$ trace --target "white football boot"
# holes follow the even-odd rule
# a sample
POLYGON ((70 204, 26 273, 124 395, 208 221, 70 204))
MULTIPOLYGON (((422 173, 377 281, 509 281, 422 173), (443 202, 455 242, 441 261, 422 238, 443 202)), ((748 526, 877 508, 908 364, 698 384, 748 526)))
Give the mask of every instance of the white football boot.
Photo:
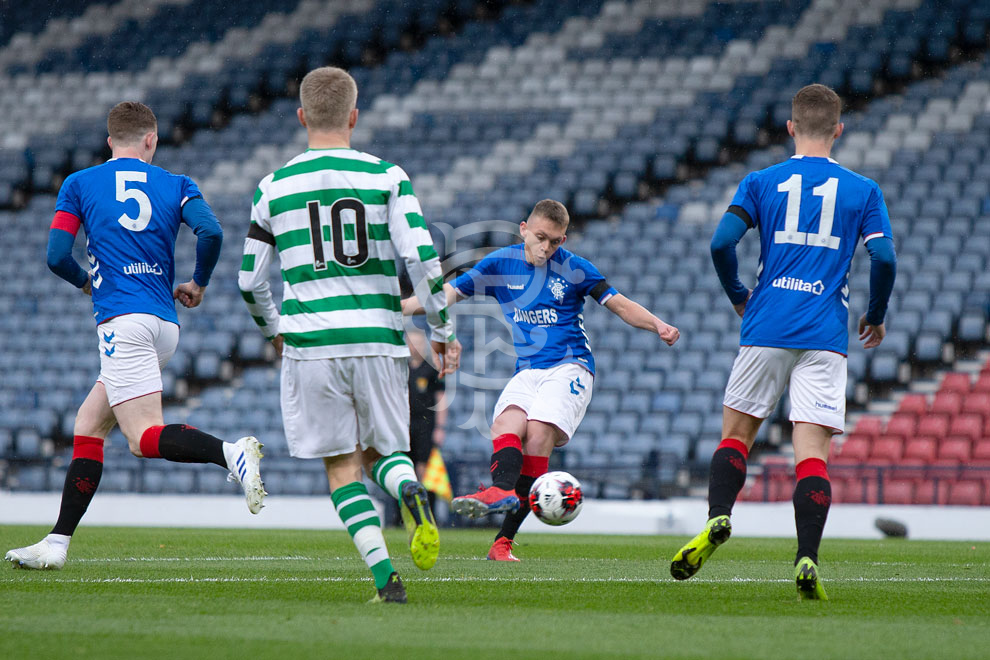
POLYGON ((35 544, 25 547, 9 550, 5 556, 5 560, 11 562, 15 568, 43 570, 59 570, 64 566, 67 553, 65 548, 54 547, 46 538, 35 544))
POLYGON ((241 485, 245 494, 248 507, 252 514, 258 514, 264 505, 263 501, 267 493, 260 475, 260 461, 263 456, 261 450, 263 446, 254 436, 248 436, 240 439, 233 445, 233 449, 227 459, 230 472, 227 480, 236 482, 241 485))

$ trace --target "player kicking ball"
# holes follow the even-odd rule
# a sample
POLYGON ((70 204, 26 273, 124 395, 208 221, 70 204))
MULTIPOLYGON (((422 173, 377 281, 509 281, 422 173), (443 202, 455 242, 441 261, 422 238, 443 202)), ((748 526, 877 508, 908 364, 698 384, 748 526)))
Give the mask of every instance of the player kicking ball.
POLYGON ((867 349, 879 346, 885 335, 884 318, 897 267, 890 222, 882 194, 876 183, 844 168, 829 157, 835 139, 842 134, 840 97, 824 85, 809 85, 795 95, 787 128, 795 143, 795 157, 745 177, 711 240, 711 252, 718 276, 742 323, 739 350, 724 395, 722 440, 711 459, 708 521, 705 529, 675 554, 670 569, 673 578, 684 580, 692 577, 731 533, 730 513, 746 478, 746 462, 761 423, 773 411, 785 387, 789 385, 796 475, 793 497, 797 536, 794 580, 801 599, 828 600, 818 569, 818 552, 832 496, 826 463, 832 436, 844 428, 848 338, 848 274, 857 243, 862 238, 871 257, 869 309, 859 320, 860 337, 867 349), (761 242, 759 282, 751 293, 739 280, 735 246, 749 228, 758 228, 761 242))
POLYGON ((77 412, 73 434, 73 456, 66 474, 58 520, 49 536, 32 546, 10 550, 5 558, 19 568, 59 569, 65 564, 70 539, 94 496, 102 476, 104 438, 118 424, 134 456, 186 463, 213 463, 230 472, 230 478, 242 485, 251 514, 260 512, 266 494, 260 475, 261 444, 253 436, 229 443, 184 424, 163 424, 161 370, 176 350, 180 330, 173 298, 189 308, 199 306, 221 250, 222 229, 193 180, 150 165, 158 143, 156 115, 142 103, 124 102, 114 107, 108 115, 108 143, 113 154, 109 162, 71 174, 60 188, 48 244, 48 266, 54 272, 92 297, 98 333, 101 367, 98 380, 77 412), (197 236, 196 263, 193 279, 172 290, 174 275, 174 244, 181 222, 190 226, 197 236), (90 272, 83 271, 70 254, 79 226, 85 227, 90 272))
MULTIPOLYGON (((487 557, 494 561, 518 561, 511 551, 515 536, 530 509, 525 504, 534 479, 547 472, 552 449, 566 445, 583 418, 592 397, 595 364, 581 314, 588 295, 632 326, 656 333, 668 345, 674 345, 680 332, 633 301, 618 293, 591 262, 562 248, 570 218, 563 204, 549 199, 538 202, 527 219, 519 225, 523 243, 495 250, 444 288, 448 305, 478 294, 494 297, 511 326, 517 358, 516 371, 496 403, 492 428, 493 450, 491 461, 492 486, 452 500, 452 510, 459 514, 474 517, 503 512, 507 514, 487 557)), ((403 300, 404 313, 411 314, 423 311, 415 298, 403 300)))

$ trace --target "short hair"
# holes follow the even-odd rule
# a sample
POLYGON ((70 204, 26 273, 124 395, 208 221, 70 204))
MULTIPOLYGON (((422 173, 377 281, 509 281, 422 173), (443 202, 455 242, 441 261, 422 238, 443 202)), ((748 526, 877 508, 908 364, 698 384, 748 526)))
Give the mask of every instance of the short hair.
POLYGON ((125 101, 118 104, 111 109, 108 115, 107 124, 108 135, 117 144, 131 144, 141 140, 148 132, 157 132, 157 118, 151 109, 143 103, 131 101, 125 101))
POLYGON ((545 218, 560 227, 566 229, 569 223, 569 215, 565 206, 560 202, 550 199, 544 199, 536 203, 529 217, 540 216, 545 218))
POLYGON ((315 130, 334 131, 347 129, 350 113, 356 107, 357 87, 355 80, 343 69, 329 66, 315 69, 307 74, 303 79, 300 86, 300 100, 305 116, 307 126, 315 130))
POLYGON ((838 124, 842 105, 840 97, 829 87, 819 84, 814 84, 803 87, 792 99, 792 122, 795 133, 809 138, 828 139, 832 137, 838 124))

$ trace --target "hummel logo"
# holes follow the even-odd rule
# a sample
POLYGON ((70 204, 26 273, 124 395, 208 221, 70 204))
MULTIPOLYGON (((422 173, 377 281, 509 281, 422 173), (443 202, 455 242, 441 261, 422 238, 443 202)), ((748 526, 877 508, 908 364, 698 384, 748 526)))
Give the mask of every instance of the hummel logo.
POLYGON ((511 290, 521 290, 525 289, 525 285, 513 285, 509 284, 511 285, 507 285, 507 288, 511 290))
POLYGON ((114 340, 115 336, 115 332, 113 331, 108 335, 104 333, 103 336, 104 340, 108 343, 112 342, 114 340))
POLYGON ((105 354, 109 357, 112 357, 114 353, 116 348, 115 346, 112 346, 108 349, 104 349, 105 354))
POLYGON ((575 395, 579 395, 581 393, 575 387, 579 388, 581 390, 585 390, 586 388, 580 381, 580 377, 570 383, 570 389, 571 393, 575 395))

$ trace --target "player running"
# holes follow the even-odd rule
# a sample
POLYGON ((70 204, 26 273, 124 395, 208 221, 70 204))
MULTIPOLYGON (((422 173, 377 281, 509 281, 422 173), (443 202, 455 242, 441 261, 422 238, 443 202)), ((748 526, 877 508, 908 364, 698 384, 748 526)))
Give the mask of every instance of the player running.
POLYGON ((895 278, 896 264, 891 227, 883 196, 876 183, 843 167, 829 157, 835 139, 842 134, 840 98, 830 88, 816 84, 801 89, 792 100, 792 118, 786 124, 797 154, 787 161, 745 177, 712 238, 711 251, 718 277, 742 322, 739 351, 724 396, 722 441, 710 461, 709 519, 705 529, 674 555, 670 571, 677 580, 689 579, 731 534, 730 513, 746 477, 746 461, 761 423, 773 411, 784 388, 789 385, 797 482, 793 496, 798 543, 794 576, 800 598, 827 600, 817 564, 819 547, 832 496, 826 465, 831 436, 843 432, 845 408, 849 268, 859 239, 863 238, 871 258, 869 310, 859 319, 859 333, 866 349, 877 347, 885 337, 884 318, 895 278), (751 293, 738 279, 735 245, 751 226, 760 230, 761 254, 757 285, 751 293))
POLYGON ((356 83, 346 70, 326 66, 307 73, 301 84, 298 120, 307 129, 309 149, 263 179, 255 196, 239 279, 241 292, 255 321, 283 358, 281 370, 281 409, 290 455, 324 460, 334 506, 374 577, 378 601, 406 603, 406 592, 385 547, 380 521, 362 479, 362 469, 398 502, 407 527, 414 564, 425 571, 433 566, 439 554, 439 536, 426 493, 407 454, 409 443, 408 350, 404 338, 395 258, 401 257, 427 303, 431 345, 438 356, 438 371, 450 373, 457 367, 460 349, 447 316, 439 260, 408 177, 400 167, 350 148, 350 138, 358 117, 356 83), (269 263, 277 250, 284 284, 281 314, 274 304, 269 285, 269 263))
MULTIPOLYGON (((517 355, 516 371, 496 403, 492 428, 493 452, 491 462, 492 486, 452 500, 454 512, 474 517, 506 511, 503 524, 487 556, 490 560, 519 561, 511 552, 515 535, 530 509, 524 503, 535 479, 546 472, 552 450, 567 443, 582 420, 592 396, 595 366, 589 339, 583 327, 583 306, 588 295, 632 326, 657 333, 668 346, 677 341, 680 332, 612 288, 592 263, 562 248, 570 219, 563 204, 550 199, 538 202, 527 220, 519 224, 523 243, 495 250, 445 287, 448 305, 475 295, 494 296, 510 324, 517 355)), ((402 301, 405 314, 421 312, 417 299, 402 301)))
POLYGON ((134 456, 186 463, 214 463, 228 471, 244 490, 250 512, 259 513, 266 495, 259 471, 261 444, 252 436, 230 444, 187 425, 163 423, 161 369, 175 352, 180 330, 173 299, 190 308, 200 305, 220 252, 223 230, 192 179, 150 165, 158 143, 156 116, 145 104, 124 101, 110 111, 107 122, 112 160, 70 175, 60 189, 49 237, 47 258, 50 269, 93 298, 101 363, 100 377, 77 412, 74 429, 73 457, 66 474, 59 517, 51 533, 33 546, 10 550, 5 557, 16 566, 35 569, 58 569, 64 566, 70 539, 93 497, 102 476, 104 439, 118 423, 134 456), (183 221, 197 234, 197 258, 193 278, 173 289, 175 239, 183 221), (70 253, 79 226, 86 230, 89 271, 81 269, 70 253))

